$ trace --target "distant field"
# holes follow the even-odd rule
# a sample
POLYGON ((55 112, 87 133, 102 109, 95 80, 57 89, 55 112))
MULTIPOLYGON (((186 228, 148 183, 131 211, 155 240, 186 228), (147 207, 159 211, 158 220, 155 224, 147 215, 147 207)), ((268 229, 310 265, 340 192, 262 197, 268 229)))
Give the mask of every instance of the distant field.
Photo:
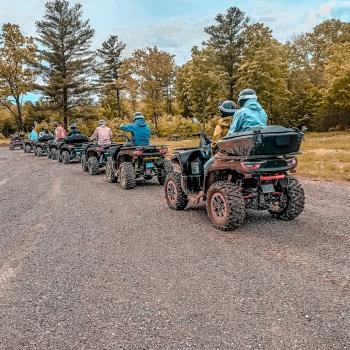
MULTIPOLYGON (((335 132, 333 133, 307 133, 302 146, 302 155, 299 156, 299 165, 297 170, 297 174, 323 180, 341 180, 350 181, 350 132, 335 132)), ((198 145, 198 139, 185 140, 179 141, 169 141, 162 139, 154 139, 154 143, 164 143, 169 146, 169 150, 171 153, 175 147, 188 147, 198 145)))

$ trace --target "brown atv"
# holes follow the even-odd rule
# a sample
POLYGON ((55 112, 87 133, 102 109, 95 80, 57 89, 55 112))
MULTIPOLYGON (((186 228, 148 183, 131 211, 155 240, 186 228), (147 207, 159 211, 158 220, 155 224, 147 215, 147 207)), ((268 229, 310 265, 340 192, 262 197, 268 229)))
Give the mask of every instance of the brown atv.
POLYGON ((160 184, 165 184, 166 174, 173 172, 173 167, 171 161, 165 158, 165 156, 168 150, 166 146, 156 146, 152 145, 146 146, 138 146, 118 145, 116 146, 112 146, 109 150, 110 154, 107 159, 106 170, 107 182, 114 183, 119 179, 121 184, 124 189, 131 189, 135 187, 137 179, 142 178, 145 180, 150 180, 154 177, 157 177, 160 184))
POLYGON ((202 200, 206 201, 208 216, 216 228, 222 230, 232 230, 240 226, 244 221, 247 209, 262 210, 267 210, 273 217, 284 220, 292 220, 302 213, 305 201, 303 189, 296 178, 290 176, 297 166, 297 157, 303 137, 303 131, 276 126, 263 127, 247 132, 241 132, 225 138, 218 143, 218 151, 211 159, 210 148, 210 140, 201 132, 201 144, 199 148, 183 149, 177 149, 173 156, 172 161, 180 166, 181 172, 176 172, 168 175, 165 185, 165 197, 170 208, 177 210, 184 210, 190 201, 198 203, 202 200), (206 163, 210 158, 210 162, 206 163))

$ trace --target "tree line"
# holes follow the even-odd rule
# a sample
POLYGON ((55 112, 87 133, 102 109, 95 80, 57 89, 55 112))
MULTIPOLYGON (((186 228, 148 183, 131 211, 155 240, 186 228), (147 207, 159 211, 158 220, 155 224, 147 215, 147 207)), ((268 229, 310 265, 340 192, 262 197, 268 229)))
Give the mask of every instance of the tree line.
POLYGON ((346 129, 350 127, 350 24, 339 20, 327 20, 316 26, 312 32, 297 35, 284 44, 274 38, 271 29, 262 23, 252 22, 245 12, 236 7, 231 7, 225 12, 216 16, 214 25, 203 28, 208 38, 199 46, 193 47, 190 60, 181 66, 176 66, 174 56, 156 47, 148 47, 136 50, 129 57, 125 57, 126 44, 115 34, 106 39, 98 50, 91 50, 94 31, 89 21, 83 18, 82 7, 79 3, 71 5, 68 0, 54 0, 45 2, 45 13, 43 18, 36 22, 36 38, 23 36, 19 25, 7 23, 3 25, 0 41, 0 127, 4 131, 15 127, 21 130, 35 121, 59 119, 67 126, 68 122, 80 117, 90 121, 102 117, 111 120, 121 120, 139 109, 152 121, 157 132, 160 117, 197 118, 205 125, 216 117, 218 101, 225 99, 236 100, 240 90, 249 87, 256 91, 262 104, 268 112, 271 123, 294 127, 305 125, 314 130, 346 129), (24 96, 30 92, 39 92, 42 97, 37 103, 24 102, 24 96))

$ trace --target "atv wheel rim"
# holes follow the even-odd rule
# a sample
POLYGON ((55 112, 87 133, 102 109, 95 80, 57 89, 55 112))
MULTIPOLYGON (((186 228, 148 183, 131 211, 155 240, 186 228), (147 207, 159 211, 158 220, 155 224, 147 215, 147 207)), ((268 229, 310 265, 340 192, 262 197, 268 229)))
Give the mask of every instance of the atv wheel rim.
POLYGON ((227 207, 226 205, 224 196, 220 193, 215 193, 212 197, 211 199, 211 203, 212 213, 215 220, 220 221, 224 220, 226 216, 227 212, 227 207))
POLYGON ((167 196, 170 202, 172 203, 176 202, 177 194, 177 189, 175 183, 173 181, 169 181, 167 185, 167 196))

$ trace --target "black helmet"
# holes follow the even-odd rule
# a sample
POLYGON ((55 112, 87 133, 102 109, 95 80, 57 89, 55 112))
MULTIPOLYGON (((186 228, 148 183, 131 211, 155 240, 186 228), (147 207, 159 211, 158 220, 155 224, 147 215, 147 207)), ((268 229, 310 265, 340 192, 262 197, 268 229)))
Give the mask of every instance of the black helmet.
POLYGON ((240 105, 243 106, 244 106, 245 102, 250 99, 257 99, 257 95, 255 91, 252 89, 248 89, 250 88, 242 90, 239 94, 238 100, 240 105))
POLYGON ((233 115, 236 111, 236 105, 233 101, 229 100, 221 101, 218 107, 220 111, 224 113, 229 115, 233 115))

